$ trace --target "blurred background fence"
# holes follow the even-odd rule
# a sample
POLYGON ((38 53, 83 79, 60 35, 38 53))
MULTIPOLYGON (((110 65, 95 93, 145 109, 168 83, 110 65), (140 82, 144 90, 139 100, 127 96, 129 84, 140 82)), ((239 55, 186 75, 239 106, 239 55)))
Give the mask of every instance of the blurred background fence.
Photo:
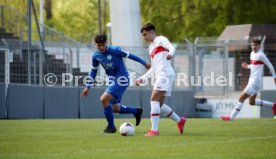
MULTIPOLYGON (((32 43, 31 47, 28 46, 27 37, 27 16, 11 8, 4 6, 0 6, 1 27, 0 30, 0 82, 7 83, 16 83, 38 85, 45 85, 44 80, 45 75, 49 73, 54 73, 57 77, 56 85, 62 85, 62 73, 70 73, 74 76, 81 76, 80 80, 66 83, 66 86, 76 86, 76 82, 80 86, 84 86, 82 79, 89 74, 91 66, 91 58, 92 54, 95 49, 92 44, 82 44, 53 29, 45 25, 39 24, 40 32, 37 26, 32 26, 33 30, 32 35, 32 43), (44 50, 39 37, 39 32, 41 33, 44 50)), ((241 69, 241 62, 249 62, 249 58, 251 50, 250 43, 251 39, 249 38, 242 40, 222 40, 217 37, 199 37, 194 40, 185 39, 182 43, 175 44, 176 49, 176 53, 172 63, 175 69, 179 81, 176 81, 174 87, 180 90, 193 90, 199 93, 216 94, 220 94, 224 95, 231 92, 240 91, 245 87, 249 76, 249 70, 245 70, 241 69), (216 79, 226 81, 225 86, 217 85, 216 79)), ((266 41, 266 35, 259 36, 262 41, 262 47, 270 60, 275 67, 276 64, 276 50, 275 41, 266 41)), ((121 46, 126 50, 137 55, 150 62, 147 46, 139 47, 127 47, 121 46)), ((126 60, 126 65, 131 73, 135 72, 138 77, 147 71, 144 68, 131 60, 126 60)), ((104 76, 106 75, 101 67, 97 75, 104 76)), ((265 75, 270 75, 269 70, 265 67, 265 75)))

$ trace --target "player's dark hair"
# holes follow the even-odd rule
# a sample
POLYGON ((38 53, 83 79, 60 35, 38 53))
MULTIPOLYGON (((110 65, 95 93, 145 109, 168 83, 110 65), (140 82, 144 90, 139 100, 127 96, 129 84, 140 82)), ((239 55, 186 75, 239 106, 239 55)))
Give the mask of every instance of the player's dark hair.
POLYGON ((255 38, 255 39, 252 40, 252 43, 255 43, 259 45, 261 44, 261 41, 260 40, 255 38))
POLYGON ((106 43, 107 38, 106 34, 97 34, 94 38, 95 43, 106 43))
POLYGON ((140 32, 142 33, 144 31, 149 31, 154 30, 155 32, 155 27, 152 23, 148 23, 146 24, 141 28, 140 32))

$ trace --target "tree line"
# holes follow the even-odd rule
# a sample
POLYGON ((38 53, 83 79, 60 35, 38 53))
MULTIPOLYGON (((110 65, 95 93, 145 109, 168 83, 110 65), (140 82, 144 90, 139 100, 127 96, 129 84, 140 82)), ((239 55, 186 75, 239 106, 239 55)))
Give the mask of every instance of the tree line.
MULTIPOLYGON (((140 0, 140 8, 142 23, 151 22, 156 25, 158 33, 167 36, 172 42, 182 42, 185 37, 194 38, 200 36, 219 36, 227 25, 248 24, 276 24, 276 0, 210 0, 140 0)), ((44 8, 45 22, 48 25, 83 43, 87 43, 91 41, 93 35, 98 34, 98 0, 44 0, 45 4, 44 8)), ((8 5, 16 8, 20 11, 26 13, 27 0, 0 0, 0 5, 8 5)), ((108 0, 100 0, 106 2, 105 7, 101 2, 101 7, 104 11, 101 16, 104 20, 102 25, 104 30, 107 22, 109 22, 109 11, 108 0)), ((39 13, 39 0, 33 0, 37 9, 37 13, 39 13)))

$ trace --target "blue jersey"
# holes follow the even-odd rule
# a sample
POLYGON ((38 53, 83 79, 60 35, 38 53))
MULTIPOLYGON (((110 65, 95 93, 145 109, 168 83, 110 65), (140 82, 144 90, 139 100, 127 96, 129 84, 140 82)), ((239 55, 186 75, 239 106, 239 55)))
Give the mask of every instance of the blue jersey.
MULTIPOLYGON (((137 56, 130 53, 121 49, 120 47, 116 46, 108 46, 105 52, 96 51, 93 55, 92 58, 92 68, 90 74, 90 78, 91 76, 92 80, 95 80, 96 75, 99 64, 101 64, 103 68, 104 68, 106 73, 109 77, 113 77, 116 78, 122 76, 128 77, 128 72, 124 63, 123 58, 127 57, 144 65, 146 64, 146 62, 137 56)), ((90 88, 91 82, 88 86, 88 88, 90 88)))
POLYGON ((120 47, 114 46, 111 46, 107 47, 105 52, 103 53, 96 51, 92 57, 92 64, 93 68, 98 68, 99 64, 101 64, 103 68, 104 68, 106 73, 109 77, 111 76, 116 77, 120 76, 124 76, 128 77, 128 72, 125 66, 123 59, 124 57, 128 57, 129 56, 129 52, 123 51, 120 47))
MULTIPOLYGON (((114 80, 115 78, 115 83, 107 88, 106 91, 114 97, 112 101, 109 103, 113 104, 120 103, 122 95, 127 88, 129 83, 129 79, 123 85, 118 84, 116 81, 117 78, 121 76, 127 77, 127 80, 128 78, 128 72, 124 63, 123 58, 127 57, 144 65, 146 64, 146 62, 140 58, 128 52, 123 50, 119 47, 115 46, 111 46, 107 47, 105 52, 101 52, 97 51, 93 54, 92 59, 92 68, 90 74, 90 76, 94 81, 96 76, 99 64, 101 64, 109 78, 113 77, 114 80)), ((87 87, 90 88, 91 84, 90 82, 87 87)))

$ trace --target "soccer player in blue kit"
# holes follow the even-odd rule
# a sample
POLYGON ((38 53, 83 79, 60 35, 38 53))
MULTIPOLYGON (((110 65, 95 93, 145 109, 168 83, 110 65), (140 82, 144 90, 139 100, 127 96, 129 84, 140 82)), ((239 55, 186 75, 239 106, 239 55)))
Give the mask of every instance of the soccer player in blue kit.
POLYGON ((81 95, 87 97, 90 87, 95 79, 97 73, 97 69, 100 63, 101 64, 109 78, 110 85, 100 97, 101 102, 104 109, 104 112, 108 125, 103 132, 106 133, 116 133, 116 128, 114 124, 114 118, 113 113, 127 114, 132 113, 136 119, 136 126, 138 126, 141 120, 141 116, 143 111, 141 108, 133 108, 122 105, 120 103, 122 96, 129 84, 129 75, 124 63, 123 58, 128 58, 138 62, 145 66, 146 69, 150 69, 151 65, 135 55, 123 50, 119 47, 115 46, 107 46, 106 44, 107 36, 104 34, 97 34, 94 39, 97 50, 92 57, 92 68, 90 74, 91 79, 92 83, 90 82, 84 89, 81 95))

